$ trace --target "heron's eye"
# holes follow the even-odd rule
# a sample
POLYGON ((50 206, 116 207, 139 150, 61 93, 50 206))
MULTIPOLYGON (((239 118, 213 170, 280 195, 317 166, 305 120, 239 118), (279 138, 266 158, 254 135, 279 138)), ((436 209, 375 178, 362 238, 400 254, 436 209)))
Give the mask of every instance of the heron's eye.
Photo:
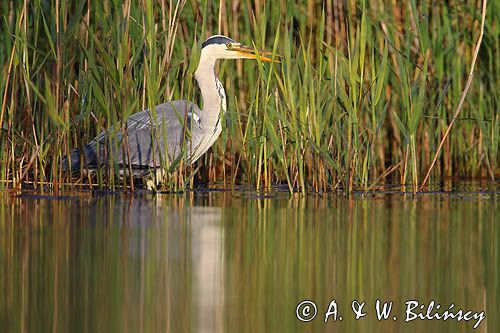
POLYGON ((232 46, 232 44, 231 43, 227 43, 226 46, 227 48, 231 48, 232 46))

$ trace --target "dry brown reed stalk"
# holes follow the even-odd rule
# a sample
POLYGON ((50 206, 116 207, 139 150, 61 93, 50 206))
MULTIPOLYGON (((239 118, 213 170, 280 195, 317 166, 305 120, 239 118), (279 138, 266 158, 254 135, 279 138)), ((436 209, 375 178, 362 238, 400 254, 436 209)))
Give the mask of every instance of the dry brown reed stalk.
POLYGON ((428 180, 434 166, 439 156, 439 154, 450 132, 452 127, 459 115, 462 109, 462 107, 469 89, 472 83, 473 76, 478 54, 480 48, 484 33, 484 28, 486 13, 487 0, 483 0, 482 5, 482 9, 481 24, 480 33, 479 37, 475 46, 474 53, 467 81, 463 91, 462 92, 457 108, 451 121, 446 130, 435 154, 433 160, 421 185, 419 190, 423 190, 428 180))

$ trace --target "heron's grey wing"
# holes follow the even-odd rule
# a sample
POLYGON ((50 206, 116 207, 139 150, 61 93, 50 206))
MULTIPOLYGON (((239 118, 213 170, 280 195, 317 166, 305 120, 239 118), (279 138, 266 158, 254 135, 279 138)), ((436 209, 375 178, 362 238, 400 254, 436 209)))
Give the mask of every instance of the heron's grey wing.
MULTIPOLYGON (((134 114, 129 117, 124 128, 113 126, 97 135, 90 143, 83 147, 83 153, 88 167, 93 168, 110 162, 110 152, 112 152, 113 162, 122 165, 130 165, 135 168, 158 167, 168 165, 182 157, 186 157, 189 162, 194 152, 201 142, 203 130, 200 118, 200 109, 192 102, 181 100, 162 104, 156 107, 156 116, 149 109, 134 114)), ((71 152, 71 170, 78 170, 83 163, 80 163, 80 149, 76 149, 71 152)), ((62 165, 65 170, 69 169, 69 160, 65 158, 62 165)))
POLYGON ((202 125, 200 120, 199 109, 194 103, 182 100, 180 101, 174 101, 162 104, 156 107, 156 115, 147 110, 132 115, 126 122, 126 129, 127 139, 124 145, 126 151, 119 151, 115 155, 115 159, 118 163, 126 165, 130 164, 135 167, 158 167, 168 165, 183 157, 189 159, 195 149, 201 141, 202 125))

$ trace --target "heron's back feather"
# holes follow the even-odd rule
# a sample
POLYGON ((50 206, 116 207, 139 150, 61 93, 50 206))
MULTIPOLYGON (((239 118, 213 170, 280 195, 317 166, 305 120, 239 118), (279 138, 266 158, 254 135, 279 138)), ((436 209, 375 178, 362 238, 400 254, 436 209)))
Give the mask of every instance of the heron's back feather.
MULTIPOLYGON (((113 126, 106 131, 102 132, 83 148, 83 155, 80 149, 75 149, 70 153, 71 163, 71 169, 75 171, 85 166, 84 162, 90 170, 99 166, 117 163, 118 165, 141 169, 150 168, 166 167, 181 157, 185 157, 188 163, 194 163, 194 152, 202 140, 203 130, 200 114, 200 109, 192 102, 180 100, 166 103, 157 106, 154 113, 149 110, 145 110, 134 114, 128 118, 124 126, 113 126), (84 161, 80 161, 83 156, 84 161)), ((63 161, 63 169, 69 169, 69 162, 66 156, 63 161)))

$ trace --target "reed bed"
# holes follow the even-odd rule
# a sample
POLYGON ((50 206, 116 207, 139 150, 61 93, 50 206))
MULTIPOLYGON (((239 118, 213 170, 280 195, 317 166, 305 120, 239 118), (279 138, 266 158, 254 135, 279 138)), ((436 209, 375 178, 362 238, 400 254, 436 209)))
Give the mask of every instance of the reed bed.
MULTIPOLYGON (((467 80, 481 26, 482 2, 477 0, 439 2, 382 0, 370 1, 352 0, 256 1, 78 0, 68 2, 59 0, 7 0, 0 3, 0 186, 17 188, 24 186, 61 188, 74 187, 134 189, 131 179, 118 176, 120 166, 100 169, 94 177, 83 171, 78 175, 63 173, 60 160, 73 148, 81 147, 98 133, 114 124, 120 124, 132 113, 176 98, 202 102, 193 76, 203 39, 218 32, 246 44, 273 50, 283 56, 280 64, 264 64, 247 61, 223 61, 219 67, 219 77, 225 86, 228 99, 227 123, 220 138, 204 157, 190 167, 182 164, 163 181, 163 190, 178 190, 217 183, 223 186, 250 185, 259 190, 270 190, 278 186, 301 192, 372 190, 388 182, 399 183, 404 191, 411 187, 416 192, 455 113, 467 80)), ((430 182, 435 183, 448 176, 498 178, 500 119, 498 111, 500 68, 500 5, 496 0, 487 3, 483 38, 472 81, 461 110, 431 172, 430 182)))

